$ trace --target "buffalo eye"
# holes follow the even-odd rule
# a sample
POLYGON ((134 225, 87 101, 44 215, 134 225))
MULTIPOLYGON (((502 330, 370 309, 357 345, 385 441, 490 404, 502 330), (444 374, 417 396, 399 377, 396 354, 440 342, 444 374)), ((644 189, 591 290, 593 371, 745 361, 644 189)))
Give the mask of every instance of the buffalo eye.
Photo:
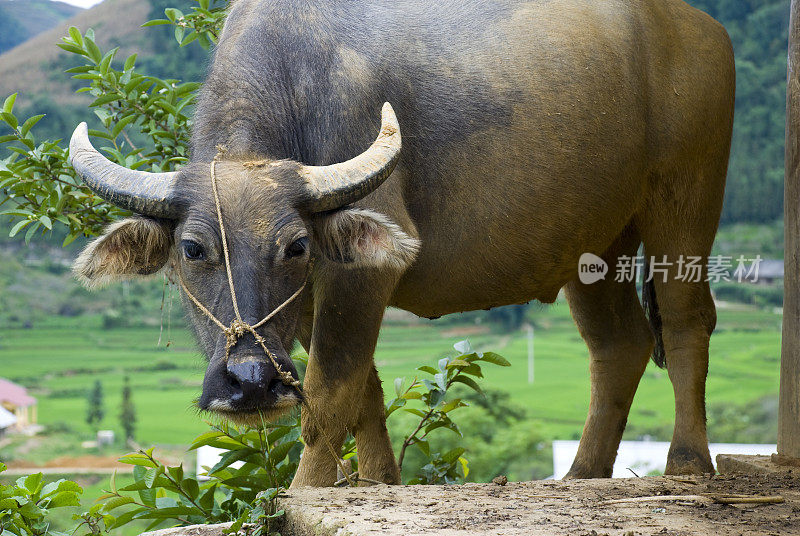
POLYGON ((185 257, 189 260, 203 260, 205 257, 205 253, 204 249, 201 245, 194 241, 190 240, 184 240, 180 243, 185 257))
POLYGON ((289 258, 297 257, 303 255, 307 249, 308 239, 307 237, 303 237, 296 240, 289 245, 286 250, 286 257, 289 258))

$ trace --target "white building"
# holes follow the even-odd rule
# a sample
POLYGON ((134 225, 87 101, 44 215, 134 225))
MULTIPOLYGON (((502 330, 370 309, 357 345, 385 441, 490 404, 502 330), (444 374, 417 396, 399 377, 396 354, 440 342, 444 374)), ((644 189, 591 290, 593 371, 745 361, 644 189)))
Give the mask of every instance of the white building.
MULTIPOLYGON (((625 478, 634 477, 634 472, 639 476, 645 476, 652 472, 664 473, 670 443, 666 442, 632 441, 621 441, 613 471, 612 478, 625 478)), ((569 470, 578 449, 579 441, 553 440, 553 453, 554 479, 562 479, 569 470)), ((777 452, 777 446, 773 444, 739 444, 711 443, 709 447, 713 461, 719 453, 736 454, 767 455, 777 452)))

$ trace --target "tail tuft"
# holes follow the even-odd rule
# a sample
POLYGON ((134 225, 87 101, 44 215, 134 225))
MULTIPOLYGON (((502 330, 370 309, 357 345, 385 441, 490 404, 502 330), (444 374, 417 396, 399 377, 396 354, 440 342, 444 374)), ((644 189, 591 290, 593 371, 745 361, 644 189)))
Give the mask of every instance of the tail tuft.
POLYGON ((662 319, 660 313, 656 296, 655 288, 652 278, 648 282, 649 265, 646 261, 644 269, 645 280, 642 289, 642 304, 655 339, 655 345, 653 351, 652 359, 658 367, 663 368, 667 366, 662 334, 662 319))

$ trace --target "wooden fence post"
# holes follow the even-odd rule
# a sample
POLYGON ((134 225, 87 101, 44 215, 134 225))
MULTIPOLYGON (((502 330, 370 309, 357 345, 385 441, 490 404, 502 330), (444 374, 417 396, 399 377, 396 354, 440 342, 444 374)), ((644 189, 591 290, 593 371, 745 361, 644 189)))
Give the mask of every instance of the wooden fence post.
POLYGON ((785 233, 785 269, 780 392, 778 426, 778 453, 783 456, 800 459, 800 0, 791 0, 791 7, 787 80, 784 221, 785 233))

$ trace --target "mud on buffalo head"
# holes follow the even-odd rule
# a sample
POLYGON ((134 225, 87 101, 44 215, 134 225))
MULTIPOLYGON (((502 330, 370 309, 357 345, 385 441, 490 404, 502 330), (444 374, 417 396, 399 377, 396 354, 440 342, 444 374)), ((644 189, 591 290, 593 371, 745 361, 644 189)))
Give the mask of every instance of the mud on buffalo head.
MULTIPOLYGON (((199 408, 213 411, 240 422, 257 422, 261 415, 274 416, 299 403, 302 395, 283 381, 254 334, 245 332, 228 351, 226 334, 198 304, 226 327, 237 318, 228 282, 222 238, 211 180, 211 162, 192 162, 178 172, 152 173, 131 170, 110 162, 91 146, 85 123, 77 127, 70 144, 71 163, 86 185, 102 198, 136 214, 109 227, 105 233, 87 246, 75 263, 74 272, 85 285, 95 287, 120 279, 149 275, 171 266, 182 284, 183 301, 196 337, 208 361, 199 408)), ((315 270, 325 269, 326 262, 354 267, 405 267, 414 257, 419 244, 381 213, 346 206, 374 191, 389 175, 398 161, 401 144, 399 125, 390 104, 383 106, 381 129, 377 139, 365 152, 346 162, 325 166, 310 166, 287 160, 272 161, 221 154, 213 166, 239 312, 242 321, 252 327, 295 294, 312 275, 312 258, 317 261, 315 270)), ((312 281, 297 298, 289 301, 269 321, 256 328, 257 336, 279 365, 296 379, 298 375, 289 355, 304 305, 309 303, 312 281)))

